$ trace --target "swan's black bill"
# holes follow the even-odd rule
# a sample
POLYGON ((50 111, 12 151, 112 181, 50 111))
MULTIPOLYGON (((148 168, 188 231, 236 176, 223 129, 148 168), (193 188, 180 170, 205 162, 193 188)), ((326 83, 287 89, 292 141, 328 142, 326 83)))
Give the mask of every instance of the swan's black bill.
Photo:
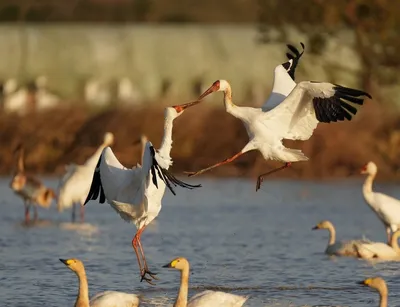
POLYGON ((66 265, 68 265, 67 262, 67 260, 65 259, 59 259, 60 261, 66 265))
POLYGON ((168 263, 168 264, 161 266, 164 268, 171 268, 171 263, 168 263))
POLYGON ((318 226, 314 226, 314 228, 313 226, 311 230, 316 230, 320 228, 318 226))

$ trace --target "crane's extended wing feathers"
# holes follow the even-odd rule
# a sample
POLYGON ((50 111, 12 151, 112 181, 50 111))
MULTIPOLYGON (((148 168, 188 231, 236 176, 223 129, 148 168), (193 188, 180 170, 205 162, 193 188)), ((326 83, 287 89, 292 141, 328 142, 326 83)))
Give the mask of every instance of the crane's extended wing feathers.
POLYGON ((282 65, 286 70, 289 75, 292 79, 294 82, 295 78, 295 71, 297 67, 299 61, 304 52, 305 48, 304 44, 301 41, 302 50, 301 54, 298 49, 292 45, 288 44, 287 43, 287 48, 294 54, 288 53, 290 52, 286 53, 286 55, 289 60, 288 62, 282 64, 282 65), (290 63, 290 60, 292 60, 292 63, 290 63))
POLYGON ((153 147, 151 146, 150 148, 153 160, 153 164, 151 168, 151 170, 153 177, 152 179, 155 186, 158 187, 157 182, 157 176, 164 182, 170 191, 175 195, 177 195, 176 194, 171 184, 172 183, 175 187, 178 186, 189 189, 192 189, 197 188, 202 186, 200 185, 191 185, 182 181, 178 179, 170 172, 166 169, 161 167, 157 161, 156 154, 156 153, 153 147), (157 175, 156 174, 157 171, 157 175))
POLYGON ((104 203, 106 199, 105 198, 104 190, 102 186, 100 174, 100 167, 102 156, 100 156, 94 172, 91 186, 87 197, 83 204, 84 205, 86 205, 90 200, 94 200, 98 198, 100 196, 99 204, 100 203, 104 203))

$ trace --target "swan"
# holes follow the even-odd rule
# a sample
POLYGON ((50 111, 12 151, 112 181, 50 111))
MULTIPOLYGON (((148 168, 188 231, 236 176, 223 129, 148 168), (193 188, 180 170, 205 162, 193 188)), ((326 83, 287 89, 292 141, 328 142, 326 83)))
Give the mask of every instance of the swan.
POLYGON ((387 241, 390 245, 391 239, 391 232, 394 232, 400 229, 400 201, 390 196, 380 193, 373 192, 372 187, 374 179, 377 173, 377 167, 374 162, 370 161, 361 169, 361 174, 366 174, 368 175, 364 183, 363 188, 363 195, 366 202, 369 206, 376 214, 386 227, 387 237, 387 241))
POLYGON ((75 222, 75 217, 76 205, 80 205, 80 218, 82 223, 84 220, 84 208, 83 204, 89 192, 94 171, 99 158, 101 155, 104 148, 113 144, 114 140, 114 135, 110 132, 106 132, 104 135, 103 142, 92 156, 82 165, 70 164, 66 166, 66 172, 59 182, 57 208, 60 213, 65 209, 72 207, 72 222, 75 222))
POLYGON ((344 256, 351 256, 358 257, 357 249, 355 247, 355 243, 371 243, 367 240, 353 240, 336 242, 336 232, 334 227, 332 223, 327 220, 322 221, 312 228, 312 230, 325 229, 329 230, 330 236, 329 241, 325 253, 329 255, 344 256))
POLYGON ((388 297, 388 290, 385 280, 380 277, 372 277, 374 278, 369 278, 357 283, 372 288, 378 291, 380 296, 380 300, 379 307, 387 307, 388 297))
POLYGON ((248 297, 245 297, 224 292, 207 290, 197 294, 188 301, 188 293, 189 273, 190 267, 189 263, 187 259, 182 257, 178 257, 162 267, 167 268, 173 268, 181 271, 181 282, 179 291, 173 307, 213 307, 217 306, 222 307, 240 307, 247 301, 248 297))
POLYGON ((359 258, 366 259, 390 260, 400 260, 400 249, 398 243, 398 239, 400 236, 400 229, 392 235, 390 245, 382 242, 369 242, 371 243, 357 242, 355 243, 355 247, 358 253, 359 258))
POLYGON ((99 293, 92 297, 92 298, 89 302, 89 295, 88 284, 85 270, 83 262, 78 259, 73 258, 71 259, 58 259, 63 263, 71 270, 77 275, 79 282, 79 290, 78 295, 76 299, 74 307, 139 307, 139 299, 137 295, 123 292, 115 291, 107 291, 99 293))

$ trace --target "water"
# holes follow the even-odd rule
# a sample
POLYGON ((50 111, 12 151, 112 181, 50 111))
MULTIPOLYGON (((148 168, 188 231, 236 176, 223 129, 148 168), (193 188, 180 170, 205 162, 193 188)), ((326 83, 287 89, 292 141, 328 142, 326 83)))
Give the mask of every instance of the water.
MULTIPOLYGON (((367 277, 380 275, 388 282, 390 306, 400 306, 400 289, 398 285, 400 263, 381 263, 373 265, 361 260, 349 258, 330 258, 323 253, 328 239, 328 234, 325 230, 311 231, 312 226, 324 219, 330 219, 337 228, 338 239, 351 239, 365 236, 373 240, 386 240, 386 233, 381 223, 364 203, 361 192, 361 181, 347 181, 319 183, 306 181, 267 181, 259 192, 255 193, 255 182, 244 180, 217 180, 197 178, 194 182, 203 184, 203 188, 191 191, 179 189, 176 196, 166 193, 161 214, 143 234, 142 241, 148 258, 150 269, 159 273, 156 287, 140 282, 136 259, 131 246, 131 239, 135 232, 134 226, 123 222, 109 206, 92 201, 86 207, 86 220, 93 228, 84 230, 66 228, 64 222, 70 222, 70 210, 59 214, 53 206, 51 210, 39 209, 39 218, 52 221, 50 224, 30 228, 22 227, 23 204, 8 188, 8 177, 0 180, 1 209, 0 222, 0 306, 73 306, 77 290, 77 278, 57 259, 76 257, 85 263, 91 296, 100 291, 117 290, 143 294, 144 306, 171 306, 178 288, 179 276, 178 271, 161 268, 176 256, 185 256, 191 263, 190 296, 201 290, 223 286, 225 291, 251 296, 245 306, 313 306, 317 305, 342 306, 378 306, 378 295, 369 288, 359 286, 355 283, 367 277)), ((396 185, 377 184, 376 189, 400 198, 400 192, 396 185)), ((54 188, 57 184, 57 180, 49 179, 47 183, 54 188)))

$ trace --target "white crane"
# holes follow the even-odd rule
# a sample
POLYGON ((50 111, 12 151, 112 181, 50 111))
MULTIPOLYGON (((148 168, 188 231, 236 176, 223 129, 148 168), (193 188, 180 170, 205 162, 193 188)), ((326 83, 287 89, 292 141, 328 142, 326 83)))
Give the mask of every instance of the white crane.
POLYGON ((400 227, 400 201, 390 196, 386 195, 382 193, 377 193, 372 190, 373 181, 377 173, 377 167, 374 162, 370 161, 362 168, 361 173, 368 175, 363 186, 363 195, 366 202, 369 206, 376 214, 381 221, 382 221, 386 228, 388 244, 390 244, 391 240, 391 231, 396 232, 400 227))
POLYGON ((184 105, 165 108, 164 134, 161 146, 156 152, 150 142, 147 142, 143 153, 142 164, 130 169, 123 166, 115 156, 110 147, 105 148, 97 164, 89 194, 86 199, 85 204, 90 200, 96 199, 100 196, 100 203, 108 202, 111 206, 120 216, 124 220, 135 224, 137 231, 132 241, 132 245, 137 258, 141 274, 141 281, 146 280, 148 283, 153 284, 150 278, 145 276, 148 274, 151 278, 156 279, 155 274, 149 271, 141 242, 141 235, 146 227, 157 217, 161 209, 164 194, 166 186, 175 195, 172 185, 179 186, 190 189, 201 187, 201 185, 191 185, 178 180, 168 170, 172 163, 170 153, 172 146, 172 134, 173 120, 182 114, 185 109, 196 103, 189 103, 184 105), (142 261, 140 259, 138 251, 141 253, 142 261))
POLYGON ((199 98, 194 104, 199 103, 205 97, 214 92, 220 91, 224 92, 224 102, 226 111, 243 122, 249 137, 249 141, 242 150, 231 157, 213 165, 195 172, 185 172, 190 176, 194 176, 233 161, 245 153, 252 150, 259 150, 265 159, 275 160, 285 162, 284 166, 272 170, 258 176, 256 190, 259 189, 264 177, 275 172, 289 167, 292 162, 309 160, 301 150, 287 148, 282 144, 282 139, 301 140, 308 140, 319 122, 329 123, 338 121, 349 120, 357 113, 357 108, 347 102, 362 105, 364 101, 364 96, 371 98, 369 94, 363 91, 345 87, 325 82, 303 81, 297 84, 287 97, 277 106, 266 113, 262 108, 242 107, 236 106, 232 100, 232 92, 230 84, 225 80, 216 80, 199 98))
POLYGON ((72 207, 72 222, 75 222, 75 216, 76 206, 80 206, 80 218, 82 223, 84 220, 84 209, 83 204, 89 192, 95 168, 101 154, 104 148, 113 144, 114 140, 114 136, 110 131, 104 134, 103 142, 92 156, 88 158, 86 162, 82 165, 70 164, 66 166, 66 172, 59 182, 57 206, 58 211, 61 212, 65 209, 72 207))

